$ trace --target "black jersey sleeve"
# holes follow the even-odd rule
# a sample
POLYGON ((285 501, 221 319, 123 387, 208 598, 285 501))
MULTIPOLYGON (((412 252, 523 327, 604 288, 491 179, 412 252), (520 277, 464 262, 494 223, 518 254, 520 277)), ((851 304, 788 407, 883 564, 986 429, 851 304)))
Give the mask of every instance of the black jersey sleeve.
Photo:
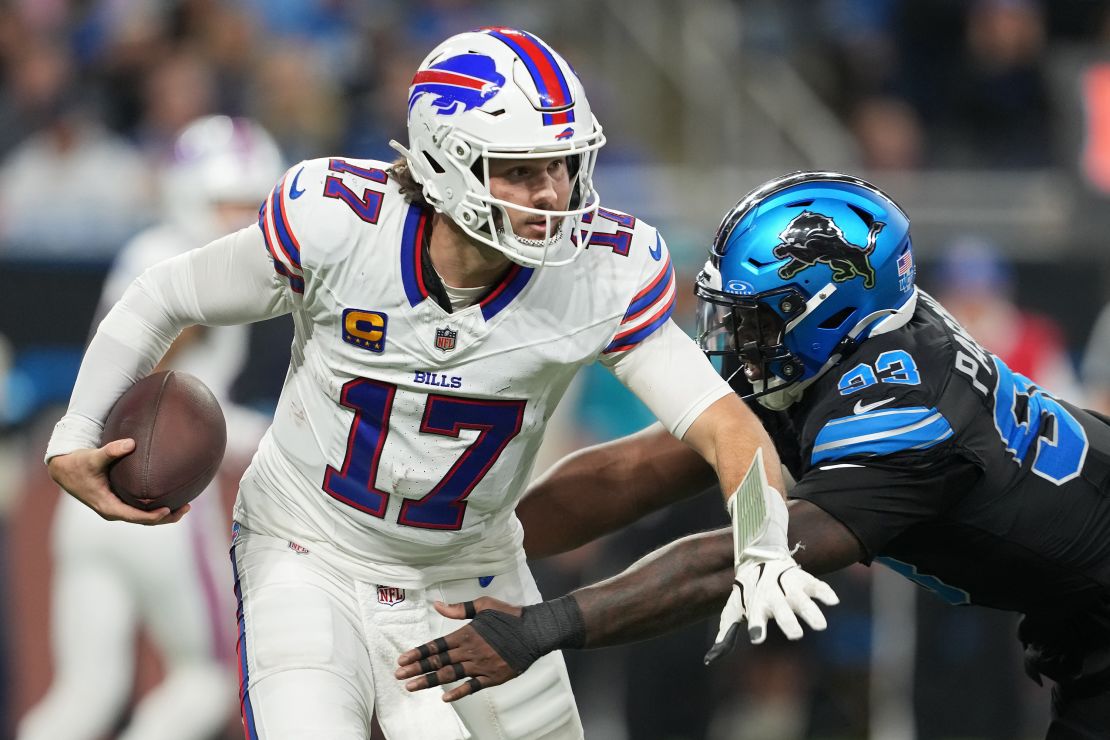
POLYGON ((867 554, 865 562, 869 562, 889 542, 908 528, 921 522, 943 518, 945 512, 975 485, 982 473, 979 466, 955 450, 949 450, 949 454, 891 456, 848 462, 832 462, 811 468, 790 492, 790 497, 810 501, 838 520, 852 532, 862 544, 867 554))

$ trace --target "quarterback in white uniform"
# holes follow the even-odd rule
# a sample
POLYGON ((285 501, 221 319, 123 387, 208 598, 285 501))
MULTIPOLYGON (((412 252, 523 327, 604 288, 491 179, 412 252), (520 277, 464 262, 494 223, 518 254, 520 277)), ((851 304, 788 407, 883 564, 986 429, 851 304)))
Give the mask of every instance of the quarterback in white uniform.
POLYGON ((92 450, 111 402, 150 368, 183 325, 246 322, 292 312, 296 326, 290 366, 275 419, 242 483, 235 511, 234 565, 239 606, 240 697, 247 738, 366 740, 374 714, 389 738, 581 738, 582 729, 560 653, 537 661, 518 681, 477 693, 453 705, 406 691, 393 675, 399 653, 449 627, 432 602, 468 600, 482 594, 531 604, 541 599, 523 560, 522 532, 512 511, 528 479, 546 422, 578 367, 600 360, 648 405, 667 428, 713 463, 725 490, 735 490, 757 447, 774 456, 763 430, 687 336, 670 321, 676 286, 666 246, 654 228, 624 213, 602 209, 591 178, 603 136, 573 70, 551 47, 527 32, 491 27, 448 38, 420 64, 409 92, 409 143, 398 163, 332 158, 302 162, 289 170, 262 205, 258 228, 246 229, 146 272, 105 319, 87 352, 67 416, 58 424, 47 454, 54 479, 103 515, 144 523, 174 522, 187 510, 140 512, 121 504, 98 477, 108 461, 133 449, 126 439, 92 450))
MULTIPOLYGON (((53 556, 51 630, 54 677, 46 696, 20 721, 18 740, 95 740, 109 734, 132 696, 138 629, 144 625, 158 649, 166 676, 135 708, 119 740, 207 740, 226 725, 234 706, 233 637, 227 629, 227 613, 233 606, 226 552, 229 540, 223 506, 214 482, 198 501, 192 516, 178 527, 143 528, 104 521, 70 495, 59 499, 52 527, 53 556)), ((178 135, 173 155, 159 175, 165 220, 134 237, 118 254, 101 294, 100 313, 106 313, 138 276, 148 268, 253 220, 250 205, 264 196, 285 165, 270 135, 252 121, 211 115, 193 122, 178 135)), ((164 365, 201 377, 227 410, 233 446, 226 459, 239 461, 251 455, 265 425, 254 413, 229 407, 229 392, 247 357, 247 330, 245 326, 197 327, 178 338, 164 365)))

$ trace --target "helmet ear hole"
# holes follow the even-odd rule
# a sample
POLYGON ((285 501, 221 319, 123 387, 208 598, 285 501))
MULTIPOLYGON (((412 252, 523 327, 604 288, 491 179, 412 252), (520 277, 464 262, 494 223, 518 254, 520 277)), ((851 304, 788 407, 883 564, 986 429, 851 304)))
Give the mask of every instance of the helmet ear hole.
POLYGON ((423 151, 422 153, 432 170, 438 174, 444 174, 445 170, 428 151, 423 151))
POLYGON ((483 160, 480 158, 470 167, 470 171, 479 182, 488 187, 489 183, 486 182, 483 160))
POLYGON ((846 307, 829 317, 819 324, 819 328, 824 329, 836 329, 842 326, 847 319, 854 313, 856 307, 846 307))

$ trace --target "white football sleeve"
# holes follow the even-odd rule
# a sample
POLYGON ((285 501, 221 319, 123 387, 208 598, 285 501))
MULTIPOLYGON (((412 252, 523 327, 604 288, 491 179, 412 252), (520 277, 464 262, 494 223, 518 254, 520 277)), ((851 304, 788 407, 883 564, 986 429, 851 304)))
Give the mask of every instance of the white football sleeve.
POLYGON ((672 320, 668 320, 664 325, 633 349, 620 355, 610 367, 615 376, 644 403, 660 422, 676 437, 681 439, 699 415, 717 400, 733 392, 725 380, 719 376, 695 342, 672 320))
POLYGON ((84 355, 66 415, 56 424, 48 446, 45 459, 84 448, 99 447, 103 424, 116 400, 135 382, 150 373, 182 330, 194 324, 227 325, 250 323, 287 313, 295 308, 287 285, 275 272, 259 229, 252 225, 200 248, 154 265, 135 280, 101 322, 84 355))

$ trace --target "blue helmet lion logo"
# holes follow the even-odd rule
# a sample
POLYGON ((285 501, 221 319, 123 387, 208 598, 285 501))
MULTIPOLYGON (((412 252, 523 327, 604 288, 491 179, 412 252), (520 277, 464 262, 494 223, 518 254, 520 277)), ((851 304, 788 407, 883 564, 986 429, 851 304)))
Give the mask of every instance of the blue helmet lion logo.
POLYGON ((417 99, 425 95, 433 96, 432 105, 440 115, 452 115, 479 107, 494 97, 502 89, 506 78, 498 72, 493 58, 479 54, 462 54, 439 61, 427 69, 418 71, 412 81, 408 106, 410 112, 417 99))

